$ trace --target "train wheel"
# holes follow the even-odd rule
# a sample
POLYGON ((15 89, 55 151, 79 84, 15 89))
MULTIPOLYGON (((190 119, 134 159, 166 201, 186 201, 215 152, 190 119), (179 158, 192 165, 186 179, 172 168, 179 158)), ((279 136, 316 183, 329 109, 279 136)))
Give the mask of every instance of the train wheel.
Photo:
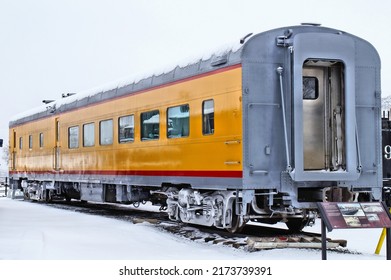
POLYGON ((231 233, 240 233, 243 229, 246 224, 246 222, 240 216, 236 214, 236 205, 235 201, 233 201, 232 210, 232 218, 231 227, 226 229, 228 230, 227 231, 231 233))
POLYGON ((52 202, 52 196, 50 190, 45 190, 45 201, 49 203, 52 202))
POLYGON ((24 190, 23 192, 24 200, 30 200, 30 197, 27 191, 28 190, 24 190))
POLYGON ((300 232, 301 232, 303 228, 307 225, 308 220, 305 218, 291 218, 293 219, 288 219, 288 221, 286 223, 287 226, 290 231, 295 233, 300 232))

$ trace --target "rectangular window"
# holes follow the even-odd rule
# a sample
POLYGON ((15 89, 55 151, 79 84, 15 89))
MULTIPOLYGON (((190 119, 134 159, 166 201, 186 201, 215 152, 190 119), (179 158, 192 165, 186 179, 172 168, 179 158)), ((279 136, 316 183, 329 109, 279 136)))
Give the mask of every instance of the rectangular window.
POLYGON ((33 136, 31 135, 29 135, 29 149, 32 149, 33 147, 33 136))
POLYGON ((205 101, 204 101, 202 107, 203 105, 202 113, 203 111, 203 134, 206 135, 210 135, 214 134, 214 100, 207 100, 205 101))
POLYGON ((141 140, 143 141, 148 140, 159 139, 159 129, 160 117, 158 109, 150 112, 141 113, 141 140))
POLYGON ((75 149, 79 147, 79 126, 75 126, 73 127, 69 127, 68 130, 68 147, 71 149, 75 149))
POLYGON ((12 169, 15 170, 16 170, 16 152, 13 152, 12 155, 12 169))
POLYGON ((56 129, 55 134, 56 142, 59 142, 60 140, 60 123, 58 119, 57 118, 55 123, 56 125, 56 129))
POLYGON ((41 149, 44 145, 44 135, 45 134, 41 133, 39 135, 39 146, 41 149))
POLYGON ((106 120, 100 122, 100 145, 109 145, 113 144, 113 120, 106 120))
POLYGON ((184 105, 168 108, 167 113, 167 138, 175 138, 188 137, 189 135, 189 105, 187 104, 188 105, 184 105))
POLYGON ((316 77, 312 77, 304 76, 303 79, 303 99, 306 100, 315 100, 318 98, 319 94, 318 84, 318 80, 316 77))
POLYGON ((17 132, 13 131, 13 148, 16 148, 16 139, 17 135, 16 137, 16 133, 17 132))
POLYGON ((21 136, 19 139, 19 149, 22 150, 23 148, 23 139, 21 136))
POLYGON ((91 123, 83 125, 83 146, 86 147, 91 147, 95 145, 95 125, 94 123, 91 123))
POLYGON ((124 116, 119 118, 118 123, 118 139, 119 143, 123 143, 132 142, 134 141, 134 115, 130 115, 128 116, 124 116))

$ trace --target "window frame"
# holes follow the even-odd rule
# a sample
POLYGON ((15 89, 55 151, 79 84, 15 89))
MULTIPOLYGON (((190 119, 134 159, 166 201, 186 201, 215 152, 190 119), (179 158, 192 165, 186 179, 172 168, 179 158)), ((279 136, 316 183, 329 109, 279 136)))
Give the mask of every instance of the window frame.
POLYGON ((87 123, 83 124, 82 129, 83 134, 82 137, 82 143, 83 147, 94 147, 95 145, 95 123, 93 122, 89 122, 91 123, 87 123), (86 135, 91 136, 91 134, 86 134, 86 127, 92 126, 93 130, 92 131, 92 138, 89 137, 89 139, 86 139, 86 135), (87 141, 85 140, 90 140, 92 139, 92 144, 86 144, 87 141))
MULTIPOLYGON (((153 110, 147 111, 140 113, 140 137, 141 141, 148 141, 159 140, 160 138, 160 110, 156 109, 157 110, 153 110), (147 127, 146 127, 144 122, 150 120, 155 116, 157 115, 158 117, 157 130, 157 137, 155 137, 156 134, 151 134, 154 136, 152 137, 144 137, 145 135, 143 134, 149 130, 147 127), (156 112, 158 113, 151 116, 146 119, 145 120, 143 116, 146 115, 156 113, 156 112)), ((155 132, 154 131, 156 128, 156 123, 155 125, 152 121, 152 128, 151 132, 155 132)), ((150 135, 149 132, 148 135, 150 135)))
MULTIPOLYGON (((120 116, 118 119, 118 143, 120 144, 133 143, 135 140, 135 115, 133 114, 128 115, 120 116), (131 118, 130 127, 131 129, 131 123, 133 123, 133 138, 129 137, 121 137, 121 129, 122 131, 121 124, 121 120, 127 118, 131 118), (123 139, 129 139, 131 140, 120 141, 123 139)), ((123 126, 126 127, 126 126, 127 125, 123 126)), ((131 131, 130 134, 132 133, 131 131)))
POLYGON ((13 148, 16 149, 17 145, 16 147, 17 139, 16 141, 17 137, 16 131, 13 131, 13 148))
POLYGON ((32 150, 33 148, 33 135, 29 135, 29 150, 32 150))
POLYGON ((317 100, 319 96, 319 81, 317 77, 315 76, 303 76, 303 100, 317 100), (306 89, 308 89, 307 83, 305 81, 310 79, 314 81, 314 88, 311 88, 311 90, 314 90, 314 96, 311 95, 311 97, 307 92, 306 94, 306 89))
POLYGON ((79 138, 80 134, 80 130, 79 125, 74 126, 68 127, 68 148, 71 149, 78 149, 80 145, 80 141, 79 138), (74 129, 78 129, 74 131, 78 133, 76 133, 76 136, 73 135, 74 133, 71 134, 71 130, 74 129), (76 139, 76 145, 73 145, 71 139, 72 136, 75 141, 76 139))
MULTIPOLYGON (((114 124, 113 119, 107 119, 99 122, 99 145, 102 146, 108 146, 113 145, 114 141, 114 124), (110 136, 108 133, 109 138, 106 138, 110 141, 104 140, 106 141, 101 141, 104 139, 102 139, 103 137, 101 136, 107 136, 105 135, 103 135, 102 130, 103 126, 101 125, 105 123, 111 123, 111 131, 110 136)), ((104 133, 106 134, 106 132, 104 133)))
POLYGON ((60 123, 59 119, 56 119, 55 124, 55 136, 56 142, 60 142, 60 123))
POLYGON ((44 133, 42 132, 40 133, 39 134, 39 147, 42 148, 44 147, 44 133))
POLYGON ((215 133, 215 103, 214 99, 207 99, 202 102, 202 134, 205 136, 214 135, 215 133), (207 109, 205 106, 206 103, 212 101, 213 103, 213 112, 208 114, 205 114, 205 109, 207 109), (207 128, 206 120, 206 116, 208 116, 208 124, 209 127, 207 128), (211 127, 210 125, 210 120, 213 120, 212 125, 211 127), (213 118, 210 118, 209 115, 212 114, 213 114, 213 118))
POLYGON ((168 139, 175 139, 182 138, 186 138, 190 136, 190 108, 189 104, 182 104, 180 105, 174 106, 167 108, 166 117, 166 125, 167 123, 166 130, 166 135, 168 139), (179 108, 179 112, 180 114, 184 114, 187 113, 187 131, 183 129, 184 127, 183 125, 184 123, 181 124, 181 132, 184 131, 188 132, 186 133, 188 134, 182 133, 180 134, 170 135, 169 129, 170 129, 169 121, 170 117, 170 110, 176 110, 174 109, 179 108), (182 108, 186 106, 187 108, 187 112, 183 112, 182 109, 182 108))

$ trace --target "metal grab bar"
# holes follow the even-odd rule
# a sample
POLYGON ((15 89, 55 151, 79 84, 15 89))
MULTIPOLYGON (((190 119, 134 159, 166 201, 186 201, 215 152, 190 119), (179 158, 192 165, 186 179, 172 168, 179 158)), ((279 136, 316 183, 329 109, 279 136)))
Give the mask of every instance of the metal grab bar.
POLYGON ((362 172, 362 168, 361 157, 360 148, 358 132, 357 122, 356 120, 355 131, 356 144, 357 154, 358 164, 357 169, 360 173, 362 172))
POLYGON ((284 99, 283 82, 283 78, 282 74, 284 69, 281 66, 277 68, 277 72, 279 76, 280 86, 281 100, 282 112, 284 131, 285 148, 286 153, 287 169, 288 172, 292 171, 292 168, 290 162, 289 150, 288 141, 287 127, 286 120, 285 103, 284 99))
POLYGON ((235 144, 239 144, 242 142, 239 140, 228 140, 224 142, 224 144, 229 145, 235 144))

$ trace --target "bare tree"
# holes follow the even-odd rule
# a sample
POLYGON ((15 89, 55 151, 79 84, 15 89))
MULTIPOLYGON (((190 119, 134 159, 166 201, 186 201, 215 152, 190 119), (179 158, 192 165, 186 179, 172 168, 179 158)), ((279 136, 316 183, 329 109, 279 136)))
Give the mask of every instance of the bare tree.
POLYGON ((8 169, 9 157, 9 145, 4 145, 2 149, 2 153, 1 157, 2 161, 0 165, 1 168, 0 169, 8 169), (4 162, 4 167, 3 165, 4 162))

